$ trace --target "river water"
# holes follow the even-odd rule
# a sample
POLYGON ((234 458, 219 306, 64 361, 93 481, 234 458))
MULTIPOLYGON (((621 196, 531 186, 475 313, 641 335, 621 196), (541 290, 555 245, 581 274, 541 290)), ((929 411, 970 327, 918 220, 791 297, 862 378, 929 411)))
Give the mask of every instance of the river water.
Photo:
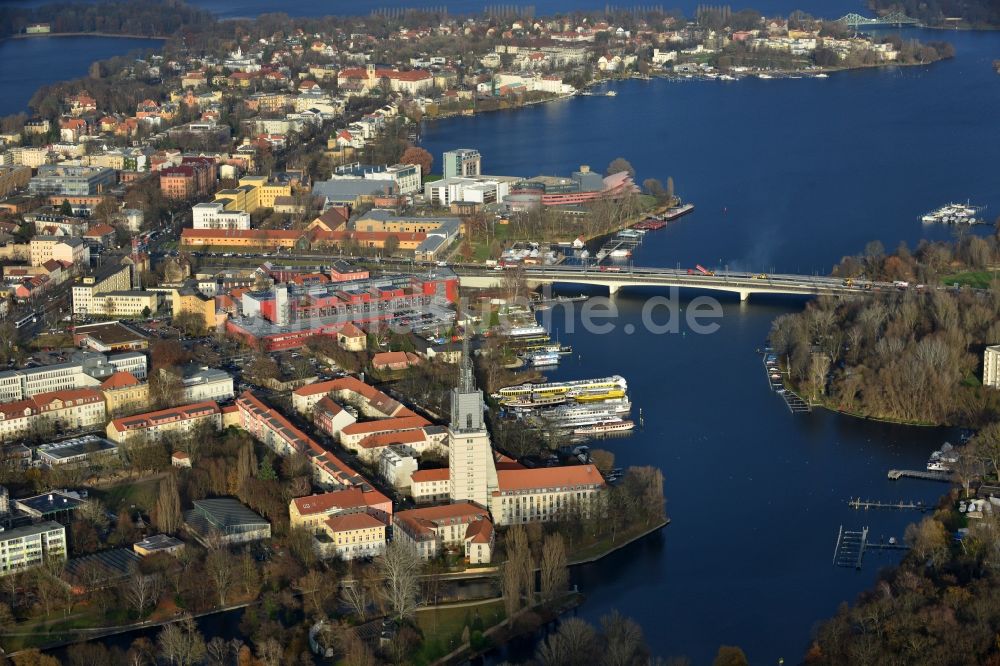
MULTIPOLYGON (((698 664, 710 662, 720 643, 742 645, 753 663, 795 662, 803 655, 815 625, 872 584, 891 555, 869 555, 861 572, 831 566, 838 529, 871 528, 874 539, 899 536, 917 513, 857 513, 845 505, 850 497, 935 502, 945 487, 931 482, 886 480, 888 468, 922 468, 930 452, 955 433, 866 422, 823 412, 794 416, 768 388, 758 354, 775 316, 802 309, 803 299, 754 296, 744 305, 724 295, 721 327, 715 334, 650 334, 640 323, 646 299, 664 291, 625 289, 614 299, 619 312, 612 334, 582 333, 577 314, 572 334, 560 309, 546 314, 547 323, 562 343, 574 345, 574 354, 551 376, 557 380, 620 373, 628 380, 633 404, 642 408, 646 427, 631 437, 600 443, 616 454, 618 465, 655 465, 664 471, 670 526, 661 533, 574 574, 587 599, 580 613, 592 621, 614 608, 640 622, 656 655, 686 655, 698 664)), ((690 267, 697 263, 768 272, 828 272, 836 261, 878 238, 888 248, 926 238, 948 238, 952 230, 921 225, 919 214, 952 200, 970 199, 996 213, 1000 192, 995 166, 1000 158, 1000 80, 989 65, 1000 53, 1000 34, 919 32, 921 39, 946 38, 957 46, 957 58, 928 67, 837 73, 826 79, 680 83, 632 81, 614 85, 618 97, 582 97, 521 110, 427 123, 421 142, 439 161, 442 150, 470 146, 482 151, 485 173, 519 175, 566 174, 585 162, 600 170, 618 155, 630 159, 640 178, 673 176, 679 193, 697 205, 696 212, 647 237, 632 259, 638 265, 690 267)))

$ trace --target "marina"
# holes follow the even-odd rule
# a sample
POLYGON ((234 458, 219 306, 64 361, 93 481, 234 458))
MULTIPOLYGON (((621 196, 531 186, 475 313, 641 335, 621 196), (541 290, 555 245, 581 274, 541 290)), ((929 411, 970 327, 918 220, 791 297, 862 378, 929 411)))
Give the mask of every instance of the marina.
POLYGON ((985 219, 978 216, 985 212, 986 206, 975 206, 968 202, 965 204, 960 204, 950 203, 942 207, 924 214, 921 218, 921 222, 928 223, 961 224, 967 224, 971 225, 985 223, 985 219))
POLYGON ((861 571, 866 550, 908 550, 909 546, 899 543, 893 536, 887 542, 883 541, 876 543, 869 542, 868 538, 870 531, 867 526, 859 530, 844 530, 842 524, 839 529, 833 560, 834 566, 857 569, 861 571))
POLYGON ((948 482, 952 482, 952 473, 949 471, 930 471, 899 469, 889 469, 887 476, 889 480, 898 480, 904 478, 910 478, 934 481, 948 482))
MULTIPOLYGON (((522 420, 526 426, 540 431, 549 436, 561 433, 575 439, 628 434, 637 424, 627 417, 632 409, 627 394, 627 384, 621 376, 606 378, 537 384, 527 384, 502 388, 494 397, 498 398, 504 414, 522 420)), ((643 420, 640 412, 639 423, 643 420)))
POLYGON ((925 512, 934 508, 924 503, 911 501, 907 502, 900 501, 898 502, 883 502, 879 501, 863 500, 860 498, 851 498, 848 502, 848 506, 857 510, 881 509, 904 510, 912 510, 925 512))
POLYGON ((782 372, 778 363, 777 357, 766 348, 764 355, 764 359, 765 375, 771 390, 781 396, 790 412, 794 413, 806 413, 811 412, 811 405, 805 401, 794 392, 786 388, 782 379, 782 372))

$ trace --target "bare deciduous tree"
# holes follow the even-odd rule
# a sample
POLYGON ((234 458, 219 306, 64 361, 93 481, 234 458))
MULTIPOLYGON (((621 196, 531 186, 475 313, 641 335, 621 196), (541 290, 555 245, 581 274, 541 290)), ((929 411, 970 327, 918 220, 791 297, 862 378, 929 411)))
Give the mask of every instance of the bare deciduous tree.
POLYGON ((384 580, 383 595, 394 616, 401 620, 410 617, 416 609, 418 588, 418 578, 421 567, 421 560, 413 547, 397 540, 391 543, 383 554, 377 559, 377 568, 384 580))

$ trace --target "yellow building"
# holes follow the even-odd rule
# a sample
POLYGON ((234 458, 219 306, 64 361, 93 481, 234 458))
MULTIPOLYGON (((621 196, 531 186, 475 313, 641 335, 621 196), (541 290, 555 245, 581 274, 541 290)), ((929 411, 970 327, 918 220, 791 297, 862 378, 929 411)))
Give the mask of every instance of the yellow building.
POLYGON ((319 541, 323 555, 327 557, 337 556, 344 561, 356 558, 377 556, 384 552, 386 545, 385 524, 370 514, 365 513, 338 514, 325 521, 322 526, 325 539, 319 541))
POLYGON ((275 208, 275 199, 279 197, 288 197, 292 194, 290 185, 284 184, 269 183, 266 176, 245 176, 239 179, 239 186, 250 186, 256 188, 257 192, 257 203, 260 208, 275 208))
POLYGON ((158 292, 146 291, 124 290, 126 291, 112 291, 101 294, 94 299, 94 309, 89 312, 93 315, 111 317, 127 317, 148 316, 158 310, 162 294, 158 292))
POLYGON ((191 290, 174 290, 172 297, 173 317, 183 314, 193 314, 197 316, 206 330, 212 330, 217 326, 215 300, 197 291, 191 290))
POLYGON ((215 202, 224 202, 225 210, 230 211, 236 210, 251 213, 255 212, 260 206, 258 196, 258 188, 248 185, 241 185, 236 188, 221 190, 215 193, 215 202))
POLYGON ((120 371, 112 375, 100 385, 100 389, 104 395, 109 416, 113 418, 130 415, 141 411, 147 408, 149 404, 149 384, 140 382, 131 373, 120 371))
POLYGON ((0 197, 6 196, 15 191, 26 187, 31 178, 31 168, 24 166, 0 166, 0 197))

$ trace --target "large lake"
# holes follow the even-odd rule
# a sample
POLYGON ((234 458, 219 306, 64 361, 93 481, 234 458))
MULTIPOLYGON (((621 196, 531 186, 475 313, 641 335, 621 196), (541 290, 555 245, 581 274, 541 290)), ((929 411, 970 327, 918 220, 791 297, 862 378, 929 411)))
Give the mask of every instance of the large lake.
POLYGON ((44 85, 85 76, 92 62, 130 53, 159 49, 162 45, 162 40, 80 36, 52 37, 0 40, 0 90, 4 91, 0 98, 0 116, 28 111, 28 103, 37 89, 44 85))

